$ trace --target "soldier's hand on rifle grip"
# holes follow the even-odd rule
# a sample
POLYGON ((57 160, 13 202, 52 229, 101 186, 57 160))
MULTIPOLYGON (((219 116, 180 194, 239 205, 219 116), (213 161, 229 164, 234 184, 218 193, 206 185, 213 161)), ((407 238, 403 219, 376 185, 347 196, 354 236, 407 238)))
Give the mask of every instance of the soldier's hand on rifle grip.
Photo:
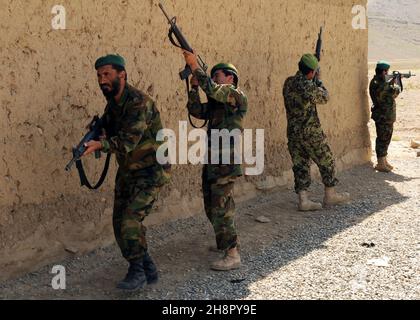
POLYGON ((190 67, 193 72, 199 68, 199 65, 197 55, 196 56, 194 49, 192 53, 186 50, 183 50, 183 54, 187 65, 190 67))
POLYGON ((83 156, 89 155, 90 154, 98 150, 100 150, 102 149, 102 145, 101 142, 92 140, 84 144, 84 145, 87 149, 86 150, 83 154, 83 156))

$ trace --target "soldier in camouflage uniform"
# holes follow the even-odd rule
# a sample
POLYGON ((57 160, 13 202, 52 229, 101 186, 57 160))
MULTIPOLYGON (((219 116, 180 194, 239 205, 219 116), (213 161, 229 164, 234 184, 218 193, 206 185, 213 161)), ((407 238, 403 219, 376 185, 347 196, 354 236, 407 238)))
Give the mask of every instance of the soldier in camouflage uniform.
POLYGON ((329 93, 318 76, 314 79, 316 71, 319 70, 317 58, 311 54, 304 54, 299 63, 299 70, 296 75, 288 78, 284 83, 283 92, 288 124, 287 128, 288 142, 288 148, 292 159, 295 182, 295 190, 299 197, 299 210, 304 211, 318 210, 322 208, 322 204, 309 200, 307 191, 311 185, 310 166, 310 160, 313 160, 317 165, 320 171, 325 189, 324 206, 343 203, 348 201, 350 197, 347 193, 342 194, 336 193, 335 188, 338 182, 335 176, 335 167, 333 155, 327 142, 326 137, 321 127, 320 121, 317 113, 316 104, 326 104, 329 99, 329 93))
POLYGON ((389 172, 393 170, 393 167, 387 161, 388 148, 392 138, 394 121, 396 121, 396 105, 395 98, 401 93, 401 88, 392 80, 389 82, 386 81, 386 76, 390 68, 390 64, 385 61, 378 61, 376 68, 376 74, 370 83, 369 90, 370 96, 373 102, 372 114, 372 118, 375 122, 377 135, 376 144, 376 152, 378 163, 375 169, 382 172, 389 172))
POLYGON ((116 178, 113 217, 114 234, 123 256, 129 263, 129 268, 125 279, 120 282, 117 287, 126 290, 136 290, 142 288, 146 282, 150 284, 158 280, 157 269, 148 252, 146 240, 146 229, 142 222, 151 212, 153 205, 158 198, 160 188, 169 181, 169 168, 162 167, 156 160, 156 151, 161 144, 155 140, 156 134, 162 127, 159 112, 153 100, 143 92, 127 84, 127 76, 124 59, 117 55, 108 55, 98 59, 95 64, 100 87, 108 101, 103 115, 105 134, 100 141, 91 141, 86 144, 87 148, 86 155, 100 149, 102 152, 115 154, 119 166, 116 178))
POLYGON ((230 133, 235 131, 241 134, 243 129, 242 122, 247 110, 247 97, 238 87, 238 71, 232 64, 220 63, 213 67, 210 78, 198 65, 196 55, 184 51, 185 60, 194 72, 191 80, 192 88, 189 94, 188 110, 192 116, 199 119, 208 120, 208 134, 209 140, 208 151, 208 159, 211 159, 212 150, 218 147, 220 157, 225 151, 230 157, 230 164, 224 164, 219 158, 219 164, 212 163, 204 165, 202 176, 202 186, 205 210, 206 214, 214 229, 216 237, 217 249, 224 252, 224 257, 220 260, 215 261, 211 266, 212 270, 225 271, 239 268, 241 264, 239 252, 239 240, 234 221, 235 213, 235 205, 233 195, 235 179, 243 174, 241 165, 234 162, 234 142, 232 137, 228 146, 218 144, 215 146, 211 146, 211 130, 216 129, 220 130, 227 129, 230 133), (208 99, 208 103, 201 103, 199 95, 199 86, 204 91, 208 99))

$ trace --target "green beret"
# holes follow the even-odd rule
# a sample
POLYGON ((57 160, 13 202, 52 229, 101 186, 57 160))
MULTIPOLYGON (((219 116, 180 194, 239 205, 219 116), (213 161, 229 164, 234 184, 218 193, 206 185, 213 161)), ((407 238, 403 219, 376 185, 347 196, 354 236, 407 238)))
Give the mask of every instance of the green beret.
POLYGON ((238 76, 238 71, 234 65, 230 63, 219 63, 214 66, 211 71, 211 77, 213 77, 216 71, 219 70, 226 70, 230 71, 236 75, 237 78, 238 76))
POLYGON ((318 67, 318 59, 314 56, 316 55, 311 54, 307 53, 309 54, 304 54, 301 59, 300 62, 304 64, 304 65, 312 70, 316 70, 318 67))
POLYGON ((378 61, 376 68, 379 69, 383 70, 387 70, 391 67, 390 66, 389 62, 388 62, 384 60, 380 60, 382 61, 378 61))
POLYGON ((116 65, 125 68, 125 61, 123 57, 119 55, 110 54, 105 56, 104 56, 97 59, 95 63, 95 68, 96 70, 101 67, 107 65, 116 65))

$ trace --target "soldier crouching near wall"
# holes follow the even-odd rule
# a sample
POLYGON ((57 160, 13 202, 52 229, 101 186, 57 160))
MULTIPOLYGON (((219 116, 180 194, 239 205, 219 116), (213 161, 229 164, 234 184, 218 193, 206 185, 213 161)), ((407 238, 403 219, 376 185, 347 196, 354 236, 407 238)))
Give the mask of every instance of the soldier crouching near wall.
POLYGON ((310 160, 313 160, 317 165, 320 171, 323 183, 325 187, 324 206, 333 205, 344 203, 350 200, 350 195, 347 193, 340 194, 335 191, 335 187, 338 182, 335 176, 335 165, 333 156, 321 126, 316 107, 317 103, 324 104, 328 102, 329 98, 329 93, 318 76, 314 79, 315 74, 318 69, 318 60, 313 54, 304 54, 299 63, 299 70, 296 75, 288 78, 285 82, 283 89, 283 93, 288 125, 287 130, 289 151, 292 159, 295 182, 295 190, 299 197, 299 203, 298 207, 300 211, 305 211, 320 210, 322 207, 321 203, 314 202, 309 199, 307 191, 311 185, 310 166, 310 160))
POLYGON ((104 127, 106 135, 102 137, 101 141, 91 141, 86 144, 87 149, 84 155, 100 150, 103 152, 115 154, 119 168, 116 176, 113 221, 114 234, 123 256, 129 263, 129 268, 126 277, 116 287, 125 290, 137 290, 142 288, 146 282, 149 284, 157 282, 158 278, 157 268, 149 254, 146 241, 146 229, 142 222, 151 212, 154 204, 158 198, 160 188, 169 181, 169 168, 165 168, 156 161, 156 151, 160 144, 156 140, 156 135, 162 126, 159 112, 153 100, 144 93, 128 84, 124 58, 118 55, 108 55, 98 59, 95 64, 99 85, 108 102, 105 108, 104 117, 104 127))
POLYGON ((372 118, 375 122, 377 135, 376 144, 376 152, 378 164, 375 169, 382 172, 389 172, 393 170, 393 166, 389 164, 387 160, 388 148, 392 139, 394 122, 396 121, 396 105, 395 98, 401 93, 401 88, 392 80, 389 82, 386 81, 386 76, 390 68, 390 64, 385 61, 379 61, 377 64, 374 78, 370 81, 369 92, 373 103, 372 114, 372 118))

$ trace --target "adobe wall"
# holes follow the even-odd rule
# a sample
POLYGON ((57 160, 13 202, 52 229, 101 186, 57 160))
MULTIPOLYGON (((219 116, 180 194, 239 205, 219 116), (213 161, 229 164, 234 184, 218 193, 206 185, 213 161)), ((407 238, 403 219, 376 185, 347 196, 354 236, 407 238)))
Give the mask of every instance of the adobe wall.
MULTIPOLYGON (((59 2, 67 9, 67 30, 51 30, 51 10, 57 1, 1 0, 0 25, 2 32, 0 39, 0 206, 0 280, 34 269, 44 264, 61 259, 72 252, 83 253, 114 241, 111 225, 113 179, 115 172, 114 162, 104 187, 97 193, 80 188, 76 169, 67 174, 63 169, 71 157, 71 147, 84 135, 84 128, 92 116, 102 111, 105 103, 97 84, 93 63, 98 56, 115 51, 126 57, 129 82, 149 93, 157 102, 165 127, 177 131, 179 120, 187 121, 185 89, 177 74, 184 63, 179 51, 171 46, 167 38, 167 24, 155 0, 98 1, 64 0, 59 2)), ((222 1, 178 0, 165 2, 168 13, 179 15, 178 22, 191 43, 210 66, 222 60, 232 62, 240 69, 241 87, 249 97, 249 110, 245 122, 245 128, 265 128, 265 170, 262 176, 241 178, 236 187, 239 199, 257 196, 258 190, 292 184, 291 162, 287 150, 286 121, 281 88, 286 77, 296 72, 298 61, 302 53, 313 52, 320 25, 325 25, 322 65, 323 79, 331 94, 331 102, 319 108, 320 117, 336 158, 339 170, 370 161, 370 144, 368 131, 367 64, 368 37, 367 30, 353 30, 351 26, 351 7, 356 4, 366 5, 366 1, 317 1, 312 4, 308 1, 248 0, 222 1)), ((162 192, 156 213, 149 218, 148 225, 198 214, 202 209, 200 187, 200 166, 175 166, 172 182, 162 192)), ((86 169, 91 177, 98 177, 102 163, 89 159, 86 169)))

